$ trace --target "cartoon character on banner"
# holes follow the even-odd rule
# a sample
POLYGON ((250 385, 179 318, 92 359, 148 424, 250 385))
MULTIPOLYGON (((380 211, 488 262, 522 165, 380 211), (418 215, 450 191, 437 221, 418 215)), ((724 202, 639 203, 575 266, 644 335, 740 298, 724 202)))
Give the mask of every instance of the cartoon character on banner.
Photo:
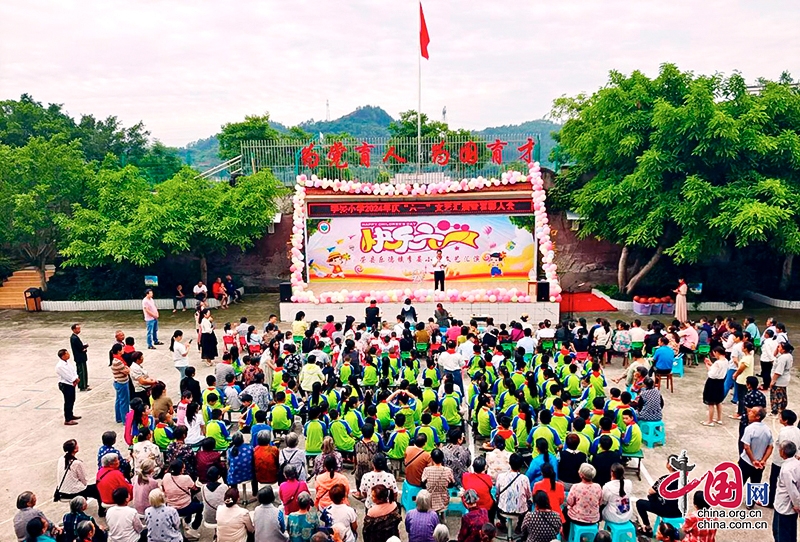
POLYGON ((506 252, 493 252, 485 256, 490 266, 490 275, 493 277, 499 277, 503 275, 502 268, 503 264, 506 257, 506 252))
POLYGON ((326 262, 331 266, 330 278, 345 278, 345 274, 341 266, 352 257, 347 253, 341 253, 337 251, 329 252, 326 262))

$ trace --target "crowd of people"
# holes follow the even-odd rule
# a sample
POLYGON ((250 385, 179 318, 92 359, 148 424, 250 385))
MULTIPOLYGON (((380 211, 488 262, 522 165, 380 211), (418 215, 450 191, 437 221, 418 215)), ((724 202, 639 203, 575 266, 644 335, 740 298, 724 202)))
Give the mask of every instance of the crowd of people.
MULTIPOLYGON (((70 511, 58 525, 35 509, 36 496, 28 492, 19 496, 14 524, 18 540, 44 540, 47 533, 69 540, 168 541, 197 538, 202 524, 215 529, 219 541, 385 542, 399 536, 402 524, 409 542, 489 542, 501 530, 529 542, 565 541, 576 526, 597 531, 597 540, 612 540, 602 525, 636 523, 639 533, 667 541, 714 542, 715 530, 701 528, 697 511, 709 507, 700 491, 694 495, 695 509, 681 526, 667 520, 683 517, 676 501, 665 500, 658 491, 673 468, 672 461, 647 494, 635 496, 627 469, 643 456, 642 425, 663 422, 661 381, 680 363, 709 366, 703 400, 709 407, 708 427, 722 424, 721 406, 731 393, 740 430, 740 466, 746 481, 758 482, 774 446, 781 452, 772 462, 770 506, 774 503, 776 541, 797 514, 797 452, 800 442, 795 413, 785 407, 792 350, 784 325, 769 320, 762 335, 753 319, 661 323, 587 321, 531 322, 525 314, 517 321, 495 324, 492 318, 461 322, 440 305, 426 322, 408 300, 397 316, 386 319, 373 301, 362 319, 308 321, 302 311, 286 326, 273 315, 259 328, 245 318, 218 326, 203 299, 197 300, 196 329, 201 360, 215 368, 201 384, 188 360, 190 342, 176 329, 168 343, 181 382, 174 394, 142 367, 143 357, 132 340, 118 332, 109 354, 116 396, 115 415, 124 436, 119 446, 116 431, 104 432, 97 455, 98 476, 90 480, 74 439, 66 442, 58 466, 57 500, 69 501, 70 511), (784 427, 776 445, 764 423, 768 390, 770 409, 784 427), (460 531, 450 534, 443 519, 448 510, 462 515, 460 531), (105 527, 86 514, 87 499, 97 499, 105 527), (617 361, 625 368, 619 379, 607 379, 604 370, 617 361), (754 377, 754 354, 760 348, 761 379, 754 377), (654 534, 650 516, 665 519, 654 534), (354 500, 363 500, 364 516, 356 512, 354 500), (467 444, 470 434, 477 444, 474 453, 467 444), (245 506, 258 502, 252 513, 245 506)), ((63 349, 57 368, 60 380, 77 386, 81 380, 63 349)), ((65 424, 77 419, 65 403, 65 424)))

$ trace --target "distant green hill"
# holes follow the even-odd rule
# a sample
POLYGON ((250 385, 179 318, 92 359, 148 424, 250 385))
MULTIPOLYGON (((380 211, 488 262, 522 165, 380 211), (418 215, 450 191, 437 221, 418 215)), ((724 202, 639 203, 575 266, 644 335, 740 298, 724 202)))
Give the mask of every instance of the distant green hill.
MULTIPOLYGON (((299 124, 300 129, 312 134, 336 134, 345 132, 357 138, 389 137, 388 126, 393 119, 385 110, 376 106, 363 106, 350 113, 332 121, 319 121, 312 119, 299 124)), ((488 139, 507 134, 541 133, 541 160, 544 165, 551 166, 549 155, 555 143, 550 134, 559 129, 560 125, 544 119, 525 122, 517 125, 508 125, 486 128, 475 133, 488 139)), ((219 145, 216 136, 211 137, 190 143, 185 147, 178 149, 179 155, 187 164, 201 170, 208 169, 222 162, 218 157, 219 145)), ((283 134, 290 129, 280 122, 270 121, 272 127, 283 134)))
POLYGON ((388 126, 393 119, 386 111, 379 107, 371 106, 358 107, 355 111, 331 121, 318 121, 310 120, 302 123, 298 126, 311 134, 323 133, 332 134, 345 132, 357 138, 389 137, 388 126))
POLYGON ((541 164, 552 167, 552 164, 549 159, 550 153, 555 145, 555 142, 552 137, 552 133, 558 131, 561 125, 545 119, 539 119, 525 122, 515 125, 506 125, 494 127, 489 127, 476 133, 487 138, 492 138, 500 135, 511 134, 538 133, 541 135, 541 164))

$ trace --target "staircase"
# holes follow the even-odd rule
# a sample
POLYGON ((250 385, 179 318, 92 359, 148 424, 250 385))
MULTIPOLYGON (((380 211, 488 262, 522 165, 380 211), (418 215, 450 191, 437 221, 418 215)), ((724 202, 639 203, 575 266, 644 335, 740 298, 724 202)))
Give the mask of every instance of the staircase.
MULTIPOLYGON (((28 267, 15 272, 0 287, 0 309, 25 309, 25 304, 24 291, 30 288, 39 288, 41 285, 38 271, 32 267, 28 267)), ((46 268, 46 276, 48 280, 55 272, 55 267, 49 264, 46 268)))

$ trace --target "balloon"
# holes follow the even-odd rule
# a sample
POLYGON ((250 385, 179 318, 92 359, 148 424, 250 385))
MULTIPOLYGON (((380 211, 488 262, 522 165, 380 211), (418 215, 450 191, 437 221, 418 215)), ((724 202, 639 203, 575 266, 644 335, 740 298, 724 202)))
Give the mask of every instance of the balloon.
POLYGON ((495 303, 497 300, 497 296, 495 295, 490 295, 488 299, 490 301, 488 302, 495 303))

